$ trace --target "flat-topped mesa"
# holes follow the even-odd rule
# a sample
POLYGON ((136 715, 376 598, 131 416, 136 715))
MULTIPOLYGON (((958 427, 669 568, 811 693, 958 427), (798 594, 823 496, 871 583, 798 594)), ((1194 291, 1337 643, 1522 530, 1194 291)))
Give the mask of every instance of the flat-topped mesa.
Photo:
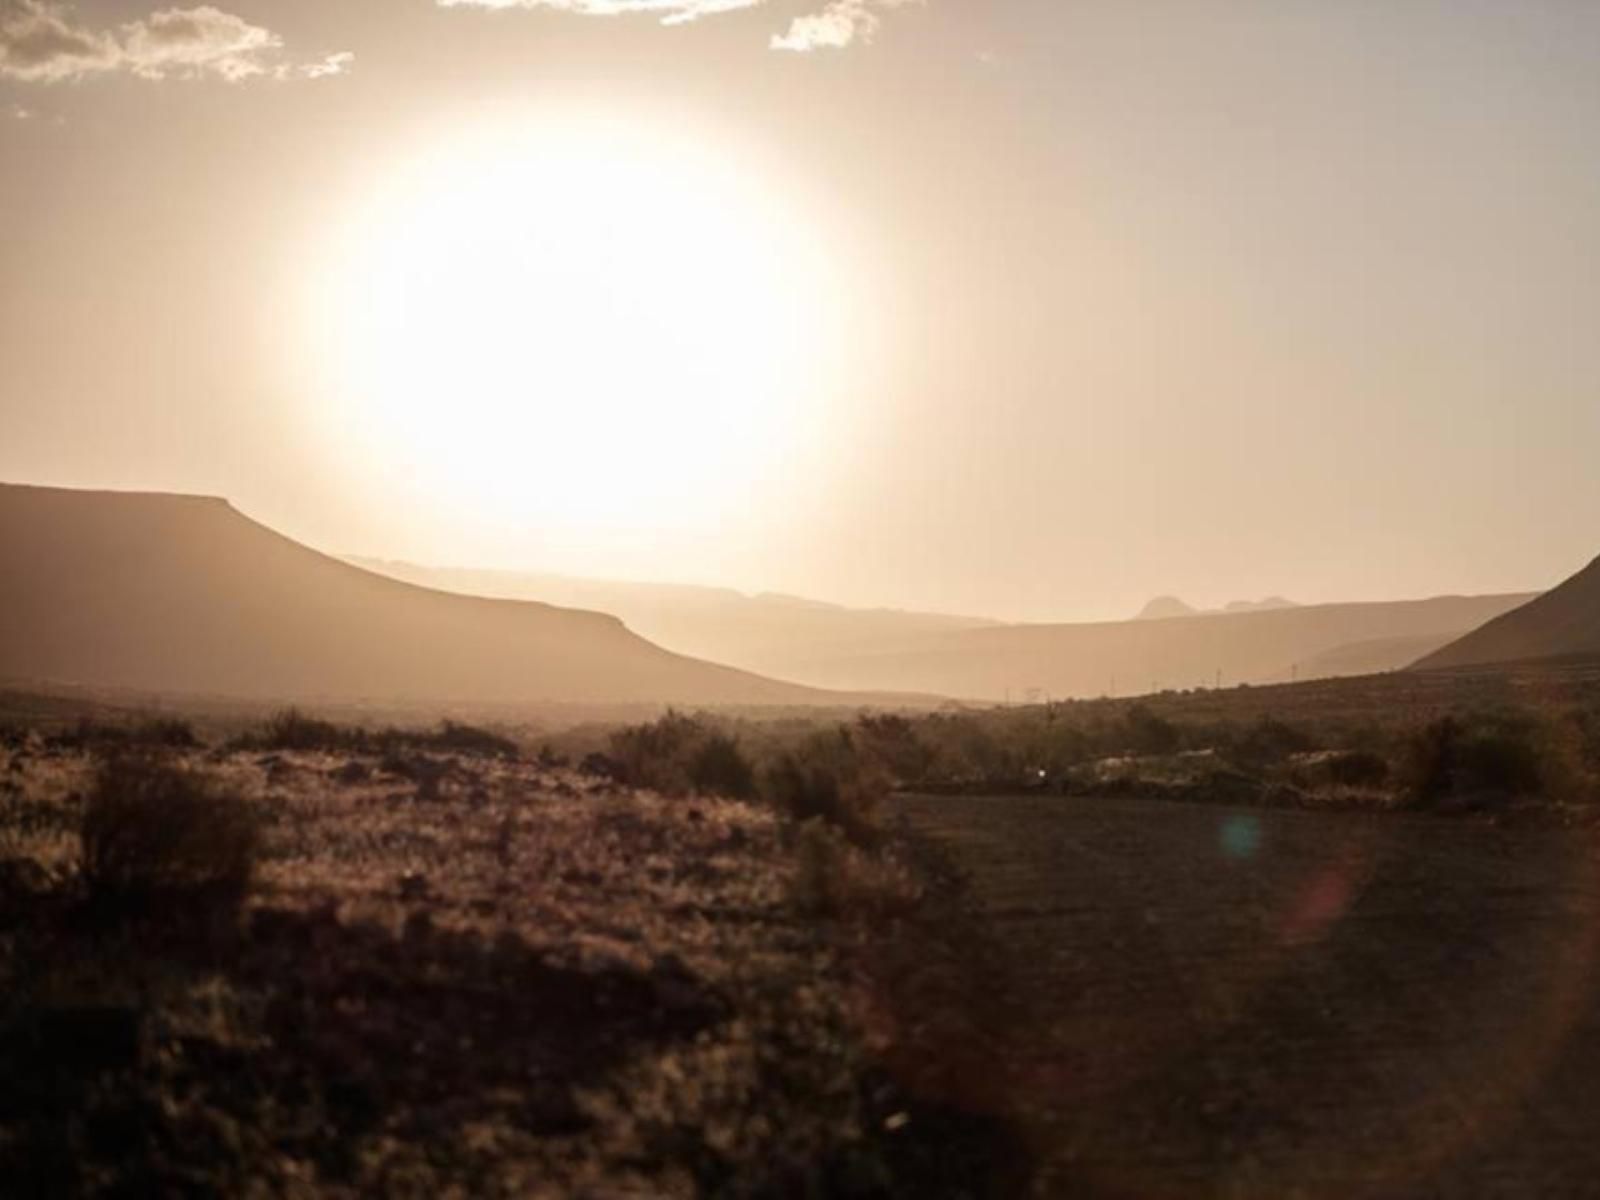
POLYGON ((0 678, 155 691, 267 698, 373 699, 419 701, 735 704, 841 704, 852 699, 673 654, 637 636, 613 616, 540 603, 459 596, 382 577, 301 545, 245 517, 220 498, 0 485, 0 678))

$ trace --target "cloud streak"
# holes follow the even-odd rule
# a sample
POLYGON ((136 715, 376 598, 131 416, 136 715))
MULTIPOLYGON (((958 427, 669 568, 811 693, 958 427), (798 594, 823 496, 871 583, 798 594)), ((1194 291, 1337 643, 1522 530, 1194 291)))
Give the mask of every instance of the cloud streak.
MULTIPOLYGON (((653 15, 666 25, 686 24, 705 17, 762 6, 768 0, 435 0, 440 7, 466 7, 495 10, 522 9, 544 9, 591 16, 653 15)), ((819 12, 793 19, 787 32, 773 36, 770 46, 777 51, 804 52, 826 49, 842 49, 856 43, 870 41, 882 24, 881 11, 921 0, 829 0, 819 12)))
POLYGON ((683 24, 705 17, 755 7, 766 0, 436 0, 440 7, 467 7, 497 10, 522 9, 547 9, 589 16, 656 15, 667 25, 683 24))
POLYGON ((804 53, 822 49, 843 49, 857 42, 869 42, 882 24, 881 10, 901 6, 918 0, 831 0, 824 8, 816 14, 794 18, 787 33, 773 37, 771 47, 776 50, 804 53))
POLYGON ((353 53, 343 52, 308 61, 287 60, 280 35, 210 5, 162 9, 112 29, 97 29, 80 22, 70 8, 53 0, 0 0, 0 77, 32 83, 52 83, 123 72, 147 80, 215 78, 235 83, 259 77, 282 80, 324 78, 346 72, 354 59, 353 53))

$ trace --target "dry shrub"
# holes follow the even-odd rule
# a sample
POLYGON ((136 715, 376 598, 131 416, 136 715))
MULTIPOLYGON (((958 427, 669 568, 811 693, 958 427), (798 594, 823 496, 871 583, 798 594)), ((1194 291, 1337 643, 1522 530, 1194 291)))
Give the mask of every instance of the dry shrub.
POLYGON ((920 891, 911 874, 896 862, 852 844, 841 830, 820 819, 811 819, 798 826, 795 837, 796 869, 791 892, 797 908, 810 916, 832 919, 886 916, 909 911, 920 899, 920 891))
POLYGON ((1568 723, 1521 712, 1503 712, 1464 718, 1449 716, 1431 723, 1416 733, 1407 745, 1404 775, 1407 795, 1419 807, 1516 799, 1538 799, 1571 802, 1593 799, 1594 784, 1583 763, 1577 730, 1568 723))
POLYGON ((323 719, 310 716, 294 706, 274 713, 259 731, 244 734, 234 740, 234 748, 245 750, 323 752, 361 751, 366 749, 364 731, 344 727, 323 719))
POLYGON ((519 745, 509 737, 481 727, 446 719, 435 731, 413 735, 415 740, 426 747, 440 751, 450 751, 487 757, 515 759, 521 754, 519 745))
POLYGON ((738 739, 717 730, 707 719, 670 711, 656 721, 614 730, 609 739, 609 755, 591 754, 584 762, 584 770, 609 776, 632 786, 647 788, 672 797, 693 793, 748 800, 757 794, 755 770, 739 745, 738 739))
POLYGON ((700 745, 689 762, 688 774, 695 790, 702 794, 738 799, 752 799, 757 791, 754 769, 739 747, 737 739, 721 734, 712 734, 700 745))
POLYGON ((74 749, 107 751, 120 748, 127 749, 149 748, 154 749, 181 750, 198 748, 203 744, 191 724, 183 719, 170 717, 151 718, 140 722, 104 722, 82 716, 72 729, 50 739, 55 745, 74 749))
POLYGON ((98 907, 140 909, 153 905, 201 900, 234 905, 244 897, 252 880, 261 843, 259 818, 246 801, 221 787, 214 779, 177 761, 145 756, 122 756, 103 761, 85 801, 80 828, 80 876, 91 903, 98 907))
POLYGON ((669 796, 684 795, 694 789, 689 773, 689 760, 706 737, 707 731, 703 722, 696 718, 670 710, 654 722, 626 727, 613 731, 609 738, 609 756, 613 777, 631 786, 650 789, 669 796))
POLYGON ((884 768, 860 754, 848 728, 832 732, 818 734, 807 740, 798 750, 782 755, 769 771, 765 782, 768 797, 786 814, 802 822, 818 819, 833 826, 856 844, 872 845, 880 838, 879 813, 882 801, 893 785, 884 768))

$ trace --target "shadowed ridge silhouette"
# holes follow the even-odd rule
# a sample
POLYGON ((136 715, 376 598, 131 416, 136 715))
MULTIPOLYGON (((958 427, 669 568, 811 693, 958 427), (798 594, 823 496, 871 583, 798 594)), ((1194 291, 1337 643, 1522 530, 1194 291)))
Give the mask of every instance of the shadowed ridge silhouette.
POLYGON ((269 698, 292 697, 352 700, 796 705, 852 702, 852 697, 793 685, 673 654, 629 632, 616 617, 531 602, 463 597, 385 578, 305 547, 245 517, 219 498, 0 485, 0 547, 7 567, 0 577, 0 677, 146 690, 269 698))
POLYGON ((1600 654, 1600 557, 1554 589, 1493 620, 1414 664, 1415 669, 1450 668, 1531 659, 1600 654))

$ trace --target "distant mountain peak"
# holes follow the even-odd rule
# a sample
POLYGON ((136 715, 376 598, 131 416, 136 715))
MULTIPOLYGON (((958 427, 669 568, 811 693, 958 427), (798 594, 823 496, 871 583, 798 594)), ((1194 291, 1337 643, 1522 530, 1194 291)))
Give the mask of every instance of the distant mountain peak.
POLYGON ((1159 620, 1197 616, 1266 612, 1302 607, 1297 603, 1276 595, 1259 600, 1234 600, 1219 609, 1201 609, 1193 607, 1175 596, 1163 595, 1150 600, 1137 615, 1136 620, 1159 620))
POLYGON ((1140 620, 1160 620, 1198 615, 1199 611, 1175 596, 1163 595, 1154 598, 1142 608, 1135 619, 1140 620))

